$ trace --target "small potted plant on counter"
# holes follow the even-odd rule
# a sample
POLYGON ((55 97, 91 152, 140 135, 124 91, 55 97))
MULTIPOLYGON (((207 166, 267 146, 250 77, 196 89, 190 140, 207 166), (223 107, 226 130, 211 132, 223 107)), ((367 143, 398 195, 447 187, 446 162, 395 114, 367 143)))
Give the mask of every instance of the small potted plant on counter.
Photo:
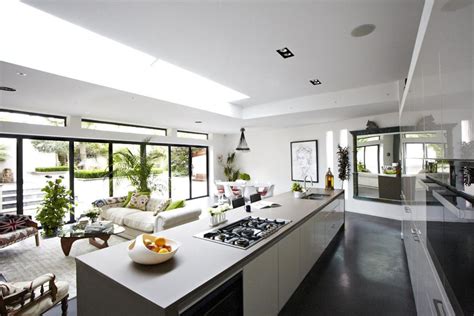
POLYGON ((302 198, 303 196, 303 190, 302 186, 298 183, 294 182, 296 183, 293 183, 291 189, 293 193, 295 198, 302 198))
POLYGON ((226 216, 225 212, 231 208, 229 204, 228 203, 224 203, 224 204, 214 207, 209 208, 209 212, 211 216, 210 218, 211 222, 211 226, 216 226, 226 221, 226 216))

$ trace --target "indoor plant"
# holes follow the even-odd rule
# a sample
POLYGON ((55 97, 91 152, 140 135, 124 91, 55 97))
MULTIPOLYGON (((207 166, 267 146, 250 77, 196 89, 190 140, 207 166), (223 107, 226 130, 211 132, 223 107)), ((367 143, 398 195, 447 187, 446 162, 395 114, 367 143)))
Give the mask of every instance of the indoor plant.
MULTIPOLYGON (((61 177, 54 180, 49 180, 46 185, 42 190, 45 194, 42 202, 37 212, 36 218, 40 223, 43 229, 43 234, 48 237, 55 236, 57 231, 64 223, 64 218, 67 213, 71 212, 73 205, 73 199, 71 191, 66 189, 62 182, 63 179, 61 177)), ((47 178, 51 178, 51 176, 47 176, 47 178)))
POLYGON ((97 207, 94 207, 90 209, 85 213, 84 212, 84 216, 88 217, 91 221, 91 222, 95 222, 99 216, 101 211, 101 209, 97 207))
POLYGON ((224 167, 224 174, 226 177, 228 181, 235 181, 239 178, 240 172, 240 170, 235 168, 235 162, 236 154, 237 153, 233 152, 232 153, 228 153, 225 161, 224 163, 224 158, 221 154, 218 158, 219 163, 224 167))
POLYGON ((303 190, 302 186, 298 183, 294 182, 292 185, 291 189, 293 193, 295 198, 299 198, 303 197, 303 190))
MULTIPOLYGON (((153 151, 147 154, 141 150, 139 154, 134 154, 129 148, 125 148, 113 154, 113 175, 119 182, 121 178, 126 178, 135 189, 140 192, 151 192, 157 190, 161 190, 155 180, 156 171, 155 165, 159 160, 163 158, 163 154, 158 151, 153 151)), ((145 145, 149 141, 145 140, 145 145)))
POLYGON ((349 150, 349 149, 350 148, 338 145, 337 148, 338 148, 337 152, 338 160, 338 177, 342 182, 342 189, 344 185, 344 181, 349 180, 350 174, 349 150))

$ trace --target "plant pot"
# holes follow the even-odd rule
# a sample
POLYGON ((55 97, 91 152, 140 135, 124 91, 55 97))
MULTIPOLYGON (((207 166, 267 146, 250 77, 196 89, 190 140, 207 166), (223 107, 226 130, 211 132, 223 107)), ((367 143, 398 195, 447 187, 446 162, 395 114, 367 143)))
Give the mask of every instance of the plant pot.
POLYGON ((42 235, 46 238, 51 238, 57 236, 57 235, 59 228, 59 227, 54 228, 44 227, 43 225, 43 231, 42 235))
POLYGON ((293 194, 295 198, 299 199, 303 197, 304 196, 303 192, 298 191, 294 191, 293 194))

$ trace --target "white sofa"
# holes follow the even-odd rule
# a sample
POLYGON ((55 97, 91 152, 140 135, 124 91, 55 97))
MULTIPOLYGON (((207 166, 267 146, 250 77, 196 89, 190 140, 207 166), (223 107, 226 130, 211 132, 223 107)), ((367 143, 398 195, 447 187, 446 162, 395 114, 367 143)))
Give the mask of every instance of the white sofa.
MULTIPOLYGON (((160 212, 154 216, 154 210, 149 209, 148 205, 157 204, 148 202, 146 211, 123 207, 126 196, 122 197, 114 197, 98 200, 91 204, 101 209, 100 219, 108 220, 125 228, 125 232, 119 235, 129 239, 132 239, 141 234, 146 233, 154 233, 199 219, 201 212, 200 208, 186 206, 182 208, 160 212)), ((149 200, 157 200, 158 198, 153 197, 149 200)))

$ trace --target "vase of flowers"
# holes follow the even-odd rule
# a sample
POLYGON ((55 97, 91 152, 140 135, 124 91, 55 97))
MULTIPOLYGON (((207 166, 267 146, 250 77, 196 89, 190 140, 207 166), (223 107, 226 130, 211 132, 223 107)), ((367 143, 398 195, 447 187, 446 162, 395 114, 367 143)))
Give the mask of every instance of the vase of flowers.
POLYGON ((209 208, 210 218, 210 225, 212 226, 216 226, 226 221, 226 211, 230 209, 231 208, 229 204, 228 203, 224 203, 224 204, 214 207, 209 208))
POLYGON ((90 209, 85 213, 84 212, 84 216, 88 217, 92 223, 96 222, 100 214, 101 210, 100 208, 95 207, 90 209))

